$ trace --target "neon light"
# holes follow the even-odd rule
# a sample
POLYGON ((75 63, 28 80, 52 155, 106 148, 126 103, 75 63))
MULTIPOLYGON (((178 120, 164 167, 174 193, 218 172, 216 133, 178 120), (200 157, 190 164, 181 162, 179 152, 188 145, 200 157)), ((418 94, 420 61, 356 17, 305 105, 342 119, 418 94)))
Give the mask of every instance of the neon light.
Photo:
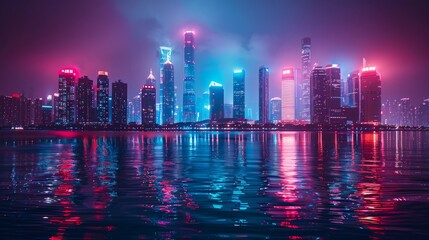
POLYGON ((233 73, 242 73, 244 71, 241 69, 237 69, 233 71, 235 72, 233 73))
POLYGON ((332 64, 332 67, 338 67, 338 64, 332 64))
POLYGON ((209 85, 209 89, 211 87, 222 87, 223 85, 219 83, 212 81, 211 82, 209 85))
POLYGON ((185 31, 184 35, 185 34, 194 34, 194 31, 185 31))
POLYGON ((107 76, 108 76, 108 72, 106 71, 98 71, 98 75, 107 76))
POLYGON ((362 67, 362 72, 371 71, 375 71, 376 69, 376 67, 364 67, 363 69, 362 67))
POLYGON ((47 98, 48 101, 52 100, 52 95, 48 95, 47 98))
POLYGON ((285 70, 284 69, 282 73, 284 74, 282 75, 287 75, 291 74, 291 70, 289 69, 285 70))

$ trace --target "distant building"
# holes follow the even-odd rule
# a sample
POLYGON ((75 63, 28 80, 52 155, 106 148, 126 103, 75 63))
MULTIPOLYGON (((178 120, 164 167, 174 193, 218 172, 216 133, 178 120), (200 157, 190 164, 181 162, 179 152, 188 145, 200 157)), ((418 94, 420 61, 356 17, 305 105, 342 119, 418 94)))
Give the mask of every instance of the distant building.
POLYGON ((120 80, 117 81, 112 83, 112 124, 118 124, 123 125, 127 124, 127 84, 123 82, 120 80))
POLYGON ((213 120, 219 120, 224 118, 224 90, 222 85, 213 81, 212 81, 209 86, 210 98, 210 119, 213 120))
POLYGON ((242 69, 237 69, 239 70, 234 70, 233 75, 233 118, 245 118, 245 71, 242 69))
POLYGON ((269 68, 263 66, 259 68, 259 122, 262 123, 268 123, 269 121, 269 68))
POLYGON ((108 72, 104 71, 98 71, 97 84, 97 121, 101 123, 108 123, 109 121, 109 83, 108 72))
POLYGON ((311 93, 310 95, 311 99, 310 101, 311 105, 310 111, 311 109, 311 122, 315 124, 329 124, 329 111, 327 103, 329 87, 326 74, 326 69, 320 66, 316 66, 312 71, 310 77, 311 93))
POLYGON ((159 98, 157 102, 158 102, 159 113, 160 113, 158 118, 156 119, 159 119, 158 124, 163 124, 163 119, 164 121, 163 114, 163 107, 164 99, 163 101, 164 95, 164 85, 163 87, 164 79, 163 72, 164 64, 167 62, 171 62, 172 51, 172 47, 161 46, 160 49, 160 72, 159 85, 158 90, 159 88, 159 95, 158 93, 159 98))
POLYGON ((347 75, 348 76, 346 82, 344 101, 346 106, 359 108, 359 71, 355 71, 347 75))
POLYGON ((183 93, 183 122, 196 122, 196 114, 195 91, 195 61, 194 57, 195 47, 195 42, 194 40, 195 36, 193 31, 186 31, 184 35, 185 35, 184 49, 184 71, 185 75, 183 93))
POLYGON ((400 114, 400 124, 398 125, 405 126, 412 126, 413 124, 412 117, 412 113, 413 107, 412 109, 411 103, 409 98, 403 98, 401 99, 400 100, 399 110, 400 114))
POLYGON ((282 70, 281 89, 281 113, 282 115, 281 120, 286 121, 294 121, 295 119, 295 76, 294 69, 292 68, 286 68, 282 70))
POLYGON ((270 103, 270 120, 275 123, 276 123, 282 120, 282 99, 278 97, 273 97, 275 98, 271 98, 270 103))
POLYGON ((52 115, 52 106, 50 105, 43 105, 42 108, 42 125, 48 125, 52 123, 53 122, 52 115))
POLYGON ((311 60, 311 38, 307 37, 302 39, 301 44, 301 51, 302 71, 302 75, 301 73, 302 81, 301 91, 302 97, 302 111, 297 115, 300 115, 299 119, 310 121, 310 77, 312 69, 311 60))
POLYGON ((80 123, 86 123, 91 122, 95 119, 92 119, 93 113, 93 102, 94 96, 93 81, 91 80, 86 76, 85 76, 78 79, 77 92, 77 122, 80 123))
POLYGON ((233 118, 233 104, 224 104, 224 118, 233 118))
POLYGON ((370 122, 381 123, 381 78, 375 67, 367 67, 362 69, 362 71, 360 74, 360 95, 359 99, 360 117, 360 122, 370 122))
POLYGON ((59 110, 59 104, 60 106, 59 101, 60 103, 59 93, 54 93, 53 96, 53 101, 52 105, 53 109, 53 116, 54 122, 59 123, 60 123, 59 110))
POLYGON ((163 117, 163 121, 162 119, 163 124, 173 124, 174 122, 175 108, 175 96, 174 73, 174 67, 172 63, 168 61, 164 64, 163 71, 163 95, 164 93, 163 100, 163 105, 162 107, 163 111, 162 113, 163 117))
POLYGON ((148 81, 143 86, 141 90, 142 94, 141 107, 141 114, 142 124, 155 124, 156 122, 156 90, 154 82, 154 77, 152 73, 152 71, 150 71, 150 73, 148 77, 148 81))
POLYGON ((33 125, 38 126, 42 124, 42 113, 43 99, 41 98, 34 98, 33 101, 31 101, 31 123, 33 125))
POLYGON ((72 124, 76 122, 76 92, 75 88, 76 82, 77 72, 75 69, 66 68, 59 70, 59 85, 58 92, 59 90, 58 107, 58 122, 61 124, 72 124))

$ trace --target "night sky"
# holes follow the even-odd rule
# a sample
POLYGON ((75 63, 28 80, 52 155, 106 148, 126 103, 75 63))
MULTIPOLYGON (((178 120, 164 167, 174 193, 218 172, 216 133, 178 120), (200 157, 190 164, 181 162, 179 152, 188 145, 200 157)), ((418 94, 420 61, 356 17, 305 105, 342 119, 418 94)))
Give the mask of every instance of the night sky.
POLYGON ((287 1, 249 0, 183 1, 120 1, 106 0, 88 1, 84 0, 62 1, 55 0, 33 1, 1 0, 0 5, 0 65, 1 69, 0 94, 8 95, 15 92, 23 93, 29 97, 44 97, 58 90, 58 69, 69 66, 78 68, 80 75, 87 75, 95 81, 98 69, 108 71, 112 82, 121 79, 129 84, 129 96, 136 95, 152 67, 158 82, 159 72, 158 49, 160 45, 171 45, 174 49, 172 62, 175 66, 175 81, 178 88, 178 103, 182 103, 183 71, 183 31, 194 30, 196 34, 196 92, 198 97, 206 90, 210 81, 216 81, 225 85, 225 103, 232 103, 232 72, 234 68, 244 68, 246 72, 246 104, 257 111, 257 91, 258 66, 265 65, 270 67, 270 97, 280 96, 280 75, 282 66, 301 67, 300 42, 303 37, 312 37, 312 60, 322 65, 336 63, 340 65, 343 79, 349 72, 361 68, 362 57, 366 58, 369 65, 376 66, 382 75, 382 99, 410 97, 416 105, 429 96, 429 3, 425 1, 381 1, 377 0, 363 1, 287 1))

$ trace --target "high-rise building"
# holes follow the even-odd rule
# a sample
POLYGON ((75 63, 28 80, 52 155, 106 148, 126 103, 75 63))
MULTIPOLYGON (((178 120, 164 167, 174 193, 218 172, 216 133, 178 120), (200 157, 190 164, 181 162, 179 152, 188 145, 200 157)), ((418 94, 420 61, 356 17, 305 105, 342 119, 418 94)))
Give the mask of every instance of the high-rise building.
POLYGON ((381 123, 381 75, 377 72, 375 67, 365 67, 360 74, 360 85, 359 102, 360 122, 365 122, 381 123))
POLYGON ((259 68, 259 122, 262 123, 268 123, 269 121, 269 71, 268 67, 263 66, 259 68))
POLYGON ((278 97, 273 97, 275 98, 271 98, 270 103, 270 120, 275 123, 276 123, 282 120, 282 99, 278 97))
POLYGON ((127 124, 127 84, 123 82, 120 80, 117 81, 112 83, 112 124, 118 124, 123 125, 127 124))
POLYGON ((224 107, 224 118, 233 118, 233 104, 226 104, 225 102, 224 107))
POLYGON ((59 112, 59 101, 60 103, 59 98, 60 100, 59 95, 59 93, 54 93, 53 96, 53 101, 52 105, 53 109, 53 118, 55 123, 60 123, 59 112))
POLYGON ((351 72, 353 73, 348 74, 346 83, 344 101, 346 106, 353 107, 359 107, 359 72, 357 71, 351 72))
POLYGON ((210 99, 210 119, 216 121, 224 118, 224 90, 222 85, 216 82, 212 81, 209 85, 210 99))
POLYGON ((173 64, 169 61, 166 61, 163 67, 163 94, 164 94, 163 98, 162 115, 163 121, 162 119, 163 124, 173 124, 174 122, 175 104, 175 96, 174 73, 174 68, 173 64))
POLYGON ((77 72, 75 69, 66 68, 59 70, 59 86, 58 91, 59 91, 58 114, 58 119, 60 124, 72 124, 76 122, 76 92, 75 88, 76 84, 77 72))
POLYGON ((53 109, 52 105, 43 105, 42 108, 42 124, 44 125, 48 125, 52 123, 52 107, 53 109))
POLYGON ((326 75, 328 87, 328 94, 327 103, 329 111, 329 124, 346 124, 346 118, 343 113, 342 105, 341 104, 342 100, 341 89, 341 72, 340 67, 336 64, 326 65, 325 71, 326 69, 326 75))
POLYGON ((233 71, 233 118, 240 118, 244 119, 245 117, 245 71, 242 69, 238 69, 233 71))
POLYGON ((42 123, 42 114, 43 98, 34 98, 32 102, 31 100, 31 124, 37 126, 41 125, 42 123))
POLYGON ((186 31, 184 35, 185 35, 184 58, 184 71, 185 75, 183 93, 183 122, 196 122, 195 88, 195 61, 194 57, 195 47, 195 40, 194 42, 195 35, 193 31, 186 31))
POLYGON ((151 70, 146 82, 143 86, 141 90, 141 118, 142 124, 155 124, 156 122, 156 97, 155 78, 152 73, 152 70, 151 70))
POLYGON ((399 125, 402 126, 412 126, 412 108, 410 100, 410 98, 401 98, 400 101, 399 109, 400 115, 400 121, 399 125))
POLYGON ((300 115, 299 119, 303 120, 310 121, 310 76, 312 68, 311 61, 311 38, 307 37, 302 39, 301 44, 301 50, 302 72, 301 77, 302 79, 301 84, 300 89, 301 87, 301 95, 300 99, 302 99, 301 106, 302 106, 301 111, 298 115, 300 115))
POLYGON ((311 122, 315 124, 329 124, 329 111, 327 102, 329 94, 329 87, 326 74, 326 69, 321 66, 316 66, 312 71, 310 77, 310 108, 311 122))
POLYGON ((86 76, 85 76, 78 79, 77 92, 77 122, 80 123, 87 123, 92 121, 93 109, 93 102, 94 96, 93 81, 91 80, 86 76))
POLYGON ((98 71, 97 84, 97 121, 101 123, 108 123, 109 121, 109 83, 108 72, 104 71, 98 71))
POLYGON ((163 119, 164 121, 163 114, 163 102, 164 92, 163 94, 164 89, 163 85, 164 81, 163 71, 164 65, 167 61, 171 62, 172 51, 172 47, 161 46, 160 49, 160 70, 159 87, 158 85, 159 92, 158 94, 159 98, 158 103, 159 109, 158 111, 162 114, 159 114, 160 117, 156 119, 159 119, 158 124, 163 124, 163 119))
POLYGON ((294 121, 295 119, 295 84, 295 72, 293 68, 286 68, 282 70, 281 89, 281 115, 282 113, 281 120, 284 121, 294 121))

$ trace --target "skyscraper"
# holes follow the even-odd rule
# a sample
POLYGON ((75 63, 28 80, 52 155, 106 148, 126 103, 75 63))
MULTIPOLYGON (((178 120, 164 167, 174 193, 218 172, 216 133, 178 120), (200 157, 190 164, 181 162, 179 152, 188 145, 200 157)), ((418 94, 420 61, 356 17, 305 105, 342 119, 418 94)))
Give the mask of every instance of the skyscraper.
POLYGON ((156 122, 156 97, 155 78, 152 73, 152 70, 150 70, 150 73, 147 79, 146 84, 144 84, 141 90, 142 95, 141 102, 141 114, 142 124, 155 124, 156 122))
POLYGON ((346 83, 345 105, 351 107, 359 107, 359 74, 358 70, 348 74, 348 75, 346 83))
POLYGON ((193 31, 186 31, 185 34, 184 59, 185 62, 184 67, 185 77, 184 81, 183 96, 183 122, 195 122, 196 120, 195 92, 195 58, 194 60, 195 44, 194 39, 195 35, 193 31))
POLYGON ((159 124, 163 124, 163 119, 164 121, 163 114, 163 104, 164 92, 163 94, 164 89, 163 85, 164 81, 163 71, 164 65, 167 61, 171 63, 172 48, 170 47, 161 46, 160 49, 160 70, 159 89, 159 101, 158 99, 159 107, 159 112, 161 113, 159 119, 159 124))
POLYGON ((269 121, 269 71, 268 67, 263 66, 259 68, 259 122, 262 123, 268 123, 269 121))
POLYGON ((360 101, 359 105, 360 111, 360 121, 365 123, 369 122, 376 123, 381 123, 381 75, 377 72, 375 67, 365 67, 360 74, 360 95, 359 99, 360 101))
POLYGON ((281 120, 282 120, 282 99, 278 97, 273 97, 275 98, 271 98, 270 103, 270 120, 275 123, 281 120))
POLYGON ((329 87, 326 74, 326 69, 321 66, 316 66, 312 71, 310 77, 310 88, 311 92, 310 96, 311 100, 310 101, 311 105, 310 109, 311 117, 311 122, 315 124, 329 124, 329 111, 327 103, 328 99, 328 95, 329 87))
POLYGON ((118 124, 123 125, 127 124, 127 84, 123 82, 120 80, 117 81, 112 83, 112 124, 118 124))
POLYGON ((97 121, 101 123, 108 123, 109 121, 109 83, 108 72, 104 71, 98 71, 97 84, 97 121))
POLYGON ((59 94, 58 111, 58 119, 60 124, 71 124, 76 122, 76 93, 75 89, 77 70, 69 68, 64 68, 59 71, 59 86, 58 90, 59 94))
POLYGON ((281 115, 281 120, 286 121, 294 121, 295 119, 295 72, 293 68, 286 68, 282 70, 281 89, 281 111, 282 117, 281 115))
POLYGON ((85 76, 78 79, 77 92, 77 122, 80 123, 87 123, 92 121, 91 117, 91 115, 92 117, 94 92, 93 87, 93 81, 91 80, 86 76, 85 76))
POLYGON ((301 49, 302 71, 302 76, 301 74, 302 82, 301 91, 300 91, 302 95, 301 97, 302 101, 301 105, 302 107, 302 112, 297 115, 300 115, 299 119, 310 121, 310 76, 312 68, 311 63, 311 38, 307 37, 302 39, 301 44, 301 49))
POLYGON ((164 93, 163 100, 162 115, 163 120, 163 124, 173 124, 174 122, 175 104, 175 97, 174 74, 174 68, 173 64, 169 61, 166 61, 163 67, 163 95, 164 93))
POLYGON ((209 85, 210 99, 210 119, 213 120, 219 120, 224 118, 224 90, 222 85, 216 82, 212 81, 209 85))
POLYGON ((341 104, 341 78, 340 67, 336 64, 332 64, 325 67, 326 71, 326 75, 328 87, 328 94, 327 103, 329 111, 329 124, 345 124, 346 120, 345 116, 343 114, 343 110, 341 104))
POLYGON ((233 71, 233 118, 245 118, 245 71, 242 69, 238 69, 233 71))
POLYGON ((54 122, 59 123, 60 123, 59 110, 59 101, 60 103, 59 93, 54 93, 53 96, 53 104, 52 102, 54 122))

